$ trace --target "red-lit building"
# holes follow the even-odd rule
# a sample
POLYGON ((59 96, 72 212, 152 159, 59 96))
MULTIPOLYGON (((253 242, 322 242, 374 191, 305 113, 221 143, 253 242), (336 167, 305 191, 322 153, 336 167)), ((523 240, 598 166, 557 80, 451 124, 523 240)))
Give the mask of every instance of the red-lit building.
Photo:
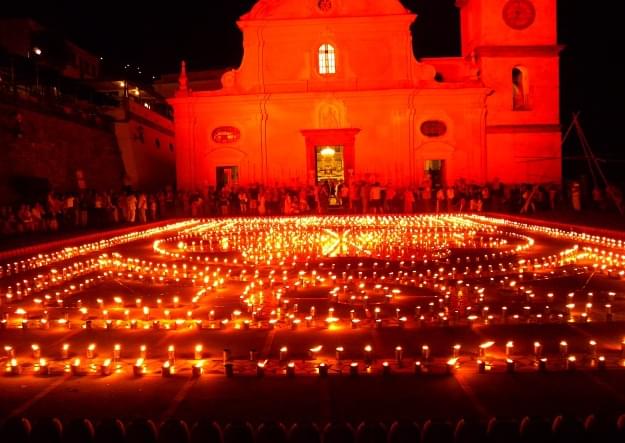
POLYGON ((324 179, 365 179, 402 185, 421 184, 430 178, 449 185, 460 179, 476 183, 498 180, 508 183, 535 182, 561 182, 561 138, 559 114, 559 50, 556 31, 556 2, 552 0, 457 0, 461 9, 462 57, 415 60, 409 27, 416 17, 395 0, 260 0, 238 23, 244 37, 244 56, 240 68, 224 73, 218 91, 191 91, 184 68, 176 96, 170 100, 175 112, 177 178, 180 189, 196 189, 228 183, 311 184, 324 179))

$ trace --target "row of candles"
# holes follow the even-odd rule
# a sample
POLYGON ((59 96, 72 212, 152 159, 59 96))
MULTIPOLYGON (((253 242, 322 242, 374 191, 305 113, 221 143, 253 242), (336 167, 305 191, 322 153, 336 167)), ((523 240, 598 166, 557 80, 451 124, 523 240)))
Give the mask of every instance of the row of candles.
MULTIPOLYGON (((92 343, 86 349, 86 358, 90 372, 99 372, 103 375, 109 375, 113 372, 122 372, 124 367, 122 360, 120 344, 114 344, 111 356, 104 359, 99 365, 95 363, 96 357, 96 345, 92 343)), ((495 343, 491 341, 480 344, 477 350, 477 370, 482 373, 491 370, 494 365, 492 349, 495 343)), ((63 367, 65 371, 80 375, 84 373, 83 362, 79 356, 70 355, 70 346, 66 342, 61 349, 61 360, 67 361, 63 367)), ((42 356, 42 349, 35 343, 31 347, 31 356, 34 361, 33 366, 34 372, 40 375, 48 375, 50 370, 50 362, 42 356)), ((6 356, 5 373, 12 375, 21 374, 22 366, 16 357, 15 349, 11 346, 4 346, 6 356)), ((562 340, 559 344, 559 356, 566 369, 576 369, 579 358, 569 352, 569 344, 562 340)), ((133 372, 136 377, 148 373, 147 345, 140 345, 138 357, 133 365, 133 372)), ((605 369, 607 360, 605 355, 598 355, 597 341, 589 340, 587 354, 591 359, 591 365, 600 369, 605 369)), ((176 370, 176 350, 174 345, 168 345, 167 350, 167 358, 162 366, 162 376, 172 376, 176 370)), ((433 363, 432 351, 429 345, 422 345, 420 355, 421 359, 415 359, 415 372, 421 372, 433 363)), ((203 345, 199 344, 193 348, 193 375, 201 375, 205 360, 205 351, 203 345)), ((544 354, 543 345, 539 342, 534 342, 532 356, 539 370, 546 370, 548 359, 544 354)), ((323 346, 316 346, 308 350, 306 360, 320 362, 318 369, 329 367, 329 360, 321 357, 323 346)), ((279 365, 286 367, 287 374, 295 370, 295 362, 289 354, 289 349, 285 346, 280 348, 278 361, 279 365)), ((505 345, 505 364, 508 372, 513 372, 516 366, 514 342, 508 341, 505 345)), ((454 370, 460 363, 462 346, 456 343, 451 350, 451 355, 446 362, 447 370, 454 370)), ((263 375, 269 360, 260 360, 256 350, 250 350, 249 361, 256 362, 258 374, 263 375)), ((362 350, 362 359, 367 367, 371 367, 375 359, 372 346, 367 344, 362 350)), ((232 352, 226 348, 223 352, 223 363, 228 374, 232 376, 233 364, 232 352)), ((396 346, 394 353, 394 362, 399 367, 403 367, 405 359, 403 346, 396 346)), ((346 359, 345 348, 339 345, 335 350, 334 363, 340 367, 346 359)), ((621 343, 620 357, 625 359, 625 338, 621 343)), ((390 362, 384 359, 382 366, 384 371, 390 370, 390 362)), ((350 370, 358 367, 358 362, 351 361, 350 370)))
POLYGON ((59 250, 46 253, 41 253, 26 259, 7 263, 3 266, 0 266, 0 279, 9 276, 42 268, 83 255, 97 253, 105 249, 167 233, 171 231, 177 231, 199 223, 195 220, 190 220, 166 225, 159 227, 134 231, 126 234, 110 237, 110 238, 71 247, 65 247, 59 250))
POLYGON ((313 218, 315 224, 297 218, 285 219, 236 219, 218 226, 202 225, 183 231, 177 235, 153 242, 154 251, 172 258, 198 260, 207 256, 190 256, 189 252, 213 250, 240 252, 249 262, 273 264, 295 256, 307 255, 317 259, 336 247, 329 247, 338 242, 347 243, 347 250, 341 251, 350 255, 379 256, 392 256, 394 260, 404 259, 412 252, 439 251, 453 248, 471 248, 506 249, 493 255, 502 256, 520 252, 533 246, 534 242, 530 237, 515 233, 496 230, 485 224, 480 224, 457 217, 443 216, 423 216, 419 217, 389 217, 370 219, 365 217, 313 218), (508 247, 508 237, 523 242, 515 247, 508 247), (210 247, 204 248, 205 237, 210 247))
MULTIPOLYGON (((414 308, 414 317, 422 323, 430 318, 437 317, 441 320, 467 320, 473 323, 482 319, 486 325, 495 322, 517 321, 533 317, 537 321, 575 321, 575 315, 580 321, 613 320, 612 307, 618 293, 612 291, 599 297, 608 303, 600 304, 594 303, 595 294, 591 291, 586 293, 586 302, 581 305, 575 303, 575 293, 569 293, 564 300, 556 302, 554 292, 538 298, 533 290, 516 285, 516 281, 501 281, 501 285, 515 288, 517 312, 512 312, 507 305, 501 305, 499 314, 485 302, 485 289, 459 281, 451 287, 432 283, 438 279, 435 273, 428 279, 421 273, 419 287, 438 291, 441 295, 431 295, 432 301, 423 307, 419 305, 414 308), (551 311, 554 306, 561 306, 562 312, 551 311)), ((157 298, 155 307, 151 307, 140 298, 135 298, 131 309, 128 301, 119 296, 114 296, 111 303, 106 304, 102 298, 96 299, 98 310, 88 309, 79 299, 70 310, 65 309, 63 317, 55 321, 62 326, 69 326, 70 312, 75 309, 81 320, 91 320, 90 324, 103 321, 106 327, 137 327, 139 321, 188 321, 195 324, 206 319, 194 317, 193 311, 200 306, 201 298, 207 294, 206 289, 201 289, 189 302, 183 303, 179 296, 170 297, 173 310, 164 307, 163 299, 157 298), (181 317, 180 310, 187 309, 181 317)), ((254 292, 256 281, 249 284, 240 297, 241 309, 251 315, 244 316, 239 308, 231 312, 230 320, 249 320, 255 323, 261 320, 257 315, 268 300, 276 305, 278 309, 272 309, 269 320, 286 321, 290 327, 295 319, 295 326, 304 319, 309 327, 315 319, 315 306, 310 307, 310 316, 297 319, 298 304, 289 304, 289 298, 283 295, 283 288, 263 293, 262 279, 257 281, 260 292, 254 292)), ((327 295, 331 306, 343 304, 351 306, 349 318, 354 328, 361 321, 355 308, 361 305, 364 310, 365 318, 380 320, 382 310, 379 306, 373 307, 377 302, 392 303, 402 290, 376 284, 369 286, 362 282, 356 286, 352 285, 335 286, 327 295)), ((47 307, 63 307, 61 301, 43 298, 34 300, 34 309, 27 311, 23 308, 17 308, 11 323, 8 311, 0 317, 0 327, 14 326, 27 328, 31 325, 47 328, 51 325, 47 307), (30 321, 28 316, 36 316, 37 320, 30 321)), ((405 323, 409 318, 400 307, 384 307, 385 315, 405 323)), ((210 309, 208 321, 216 321, 215 311, 210 309)), ((336 318, 332 306, 327 317, 336 318)), ((224 282, 219 278, 217 288, 224 282)))
MULTIPOLYGON (((480 344, 472 354, 483 357, 488 353, 492 353, 496 345, 495 341, 487 341, 480 344)), ((506 357, 524 354, 518 351, 514 341, 507 341, 503 347, 506 357)), ((537 359, 542 357, 545 351, 544 344, 538 340, 532 343, 532 355, 537 359)), ((324 349, 322 345, 309 348, 306 353, 310 360, 317 360, 324 349)), ((567 341, 563 340, 558 343, 558 352, 563 359, 569 356, 570 348, 567 341)), ((598 346, 597 340, 588 340, 586 350, 593 358, 597 358, 598 346)), ((94 359, 98 348, 96 343, 90 343, 84 350, 87 359, 94 359)), ((204 358, 205 349, 203 344, 198 344, 193 347, 194 360, 200 360, 204 358)), ((425 344, 420 347, 420 353, 423 360, 428 361, 432 355, 432 346, 425 344)), ((63 343, 60 348, 60 359, 70 359, 71 348, 69 343, 63 343)), ((37 344, 30 344, 30 350, 32 359, 39 359, 42 355, 42 348, 37 344)), ((112 357, 115 362, 121 359, 122 344, 114 344, 112 348, 112 357)), ((10 345, 4 345, 5 358, 11 359, 16 357, 16 349, 10 345)), ((285 361, 289 356, 289 349, 286 345, 279 348, 279 361, 285 361)), ((373 358, 373 346, 365 345, 362 350, 366 361, 373 358)), ((168 360, 175 361, 176 348, 173 344, 166 347, 168 360)), ((335 351, 336 361, 342 361, 345 351, 345 346, 336 346, 335 351)), ((142 343, 139 347, 139 358, 146 359, 148 354, 148 346, 142 343)), ((453 358, 459 357, 463 346, 455 343, 451 348, 453 358)), ((225 362, 231 360, 232 356, 230 349, 224 349, 223 354, 225 362)), ((398 345, 395 349, 395 357, 403 357, 404 348, 398 345)), ((620 355, 625 358, 625 337, 620 342, 620 355)), ((255 351, 250 351, 250 358, 254 360, 255 351)))
POLYGON ((535 224, 530 224, 506 219, 474 214, 469 214, 460 216, 464 219, 472 220, 478 223, 483 223, 491 225, 508 227, 525 231, 529 231, 555 238, 562 238, 575 241, 581 243, 587 243, 621 250, 625 249, 625 240, 605 236, 574 231, 570 229, 564 229, 551 227, 535 224))
MULTIPOLYGON (((155 266, 147 265, 142 261, 143 266, 137 266, 138 259, 129 259, 124 262, 119 254, 114 254, 110 260, 100 260, 100 267, 112 272, 115 270, 119 271, 123 266, 125 270, 132 271, 126 277, 144 279, 158 283, 162 283, 173 276, 177 282, 189 279, 200 284, 206 277, 204 272, 208 272, 206 268, 202 271, 193 266, 188 271, 186 263, 181 266, 181 270, 177 270, 177 265, 173 263, 171 272, 166 263, 155 266), (137 275, 132 275, 135 270, 137 275)), ((64 268, 60 273, 55 269, 51 269, 48 276, 39 275, 32 281, 17 282, 16 295, 19 300, 23 294, 44 291, 54 284, 70 278, 75 278, 78 274, 71 272, 72 268, 64 268)), ((555 258, 559 259, 557 264, 562 264, 564 260, 563 255, 566 251, 558 257, 542 257, 542 264, 539 259, 521 262, 520 272, 523 272, 524 268, 530 270, 534 268, 543 269, 547 262, 552 265, 556 265, 555 258)), ((525 246, 517 246, 514 252, 518 252, 533 245, 533 240, 527 237, 528 241, 525 246)), ((487 275, 480 264, 476 274, 487 275)), ((74 263, 74 267, 84 268, 88 263, 74 263)), ((8 288, 7 293, 7 298, 12 298, 12 288, 8 288)), ((509 233, 506 235, 525 237, 519 234, 509 233)), ((574 255, 575 250, 567 252, 568 256, 574 255)), ((489 255, 484 253, 484 259, 489 260, 489 255)), ((479 256, 472 259, 478 262, 481 260, 479 256)), ((205 229, 205 225, 199 225, 198 229, 205 229)), ((459 256, 455 262, 460 263, 461 258, 459 256)), ((489 266, 488 272, 492 273, 493 269, 489 266)), ((451 272, 462 272, 453 268, 451 272)), ((465 274, 469 273, 468 266, 465 270, 465 274)), ((159 244, 160 240, 156 240, 155 245, 159 244)), ((469 256, 464 261, 472 260, 469 256)), ((500 262, 498 269, 501 270, 502 266, 500 262)), ((182 232, 189 232, 192 230, 188 229, 182 232)), ((117 276, 125 277, 117 272, 117 276)), ((290 266, 295 266, 295 260, 290 266)), ((175 225, 169 229, 175 229, 175 225)), ((227 257, 223 263, 227 263, 227 257)), ((414 266, 414 255, 412 263, 414 266)), ((386 267, 391 263, 387 262, 386 267)), ((262 264, 271 264, 269 262, 262 264)))
POLYGON ((295 314, 279 308, 271 311, 268 319, 262 319, 260 311, 252 309, 246 314, 240 310, 233 310, 229 317, 218 319, 215 310, 209 310, 206 318, 197 318, 191 310, 187 310, 185 316, 173 316, 171 310, 155 311, 145 306, 139 319, 132 317, 128 308, 121 313, 122 318, 113 318, 113 313, 106 309, 94 312, 80 307, 80 319, 72 319, 68 312, 62 318, 50 319, 46 311, 42 317, 34 320, 25 318, 26 312, 20 308, 16 310, 15 321, 6 313, 0 320, 0 329, 13 328, 27 329, 32 328, 48 329, 52 327, 72 328, 76 325, 85 329, 99 328, 112 329, 177 329, 184 328, 211 329, 227 329, 273 328, 282 326, 295 330, 302 326, 309 328, 335 328, 342 325, 356 329, 367 324, 373 327, 396 326, 405 327, 410 326, 417 327, 437 325, 463 325, 518 324, 524 322, 546 323, 551 322, 567 323, 598 321, 612 321, 614 317, 611 304, 606 304, 599 308, 590 303, 583 304, 583 312, 576 314, 576 306, 573 302, 566 305, 566 313, 554 313, 548 305, 538 311, 527 305, 523 306, 521 313, 509 313, 509 306, 502 306, 499 314, 494 314, 487 305, 476 311, 469 306, 451 311, 444 307, 440 298, 441 311, 436 311, 434 301, 426 307, 416 306, 409 318, 400 307, 382 310, 378 305, 372 309, 364 308, 361 312, 365 317, 359 316, 354 308, 349 310, 349 318, 340 317, 332 306, 325 317, 317 318, 316 308, 311 306, 309 315, 297 315, 297 304, 294 305, 295 314))
MULTIPOLYGON (((271 278, 267 278, 268 283, 267 286, 271 287, 275 284, 278 283, 290 289, 295 289, 309 285, 326 285, 329 283, 336 283, 342 277, 344 282, 352 283, 356 281, 365 281, 369 278, 375 281, 384 280, 388 275, 389 279, 394 277, 394 281, 404 284, 408 283, 417 284, 422 288, 425 287, 439 291, 440 294, 446 296, 451 295, 448 285, 451 279, 456 279, 460 276, 455 268, 448 269, 441 267, 437 272, 430 269, 415 278, 416 272, 414 269, 409 276, 407 272, 400 270, 396 273, 393 271, 388 271, 385 276, 381 271, 379 275, 376 275, 378 271, 373 271, 368 275, 359 270, 357 279, 355 274, 351 274, 347 277, 347 270, 340 274, 335 274, 329 271, 327 279, 314 270, 310 272, 310 276, 304 271, 299 271, 298 276, 288 275, 283 270, 282 280, 271 278), (292 286, 287 284, 292 282, 292 286)), ((197 274, 198 270, 195 266, 188 270, 186 264, 183 263, 181 276, 186 277, 198 278, 201 284, 210 284, 212 288, 222 287, 225 283, 226 279, 233 279, 230 268, 222 278, 219 274, 220 270, 213 271, 212 275, 205 275, 202 270, 197 274)), ((575 247, 560 253, 559 256, 550 256, 547 262, 540 262, 536 259, 532 260, 519 260, 518 265, 521 272, 519 278, 523 278, 523 269, 534 269, 537 267, 544 271, 546 267, 562 266, 562 254, 569 255, 573 258, 580 255, 575 247)), ((501 265, 496 269, 489 266, 487 270, 479 266, 473 275, 467 275, 468 271, 463 275, 469 278, 485 277, 498 272, 503 273, 509 272, 515 266, 509 262, 508 267, 501 265)), ((95 279, 85 280, 85 282, 78 285, 72 285, 63 289, 62 294, 64 295, 73 294, 82 290, 94 281, 100 281, 103 276, 99 276, 95 279)), ((123 263, 129 263, 137 269, 142 268, 136 266, 138 259, 130 259, 123 262, 118 254, 114 254, 114 266, 123 266, 123 263)), ((120 274, 121 273, 114 274, 110 270, 106 276, 113 277, 124 276, 128 278, 140 278, 144 275, 138 270, 134 273, 120 274)), ((252 284, 253 286, 256 282, 260 288, 257 294, 262 293, 262 280, 257 268, 254 273, 255 280, 252 284)), ((62 306, 62 297, 57 293, 54 298, 58 306, 62 306)), ((606 315, 611 315, 612 306, 608 303, 605 307, 608 312, 606 315)), ((166 265, 155 267, 160 270, 165 269, 165 273, 169 272, 166 265)), ((32 286, 28 286, 26 292, 30 293, 35 291, 32 286)), ((34 299, 35 305, 41 305, 41 299, 34 299)), ((47 294, 43 297, 49 300, 53 297, 47 294)), ((247 277, 242 277, 244 269, 238 278, 242 279, 247 277)), ((516 281, 509 281, 511 287, 516 281)), ((105 266, 113 266, 109 261, 105 266)), ((71 276, 67 278, 72 278, 72 272, 66 272, 71 276)), ((570 303, 568 303, 566 308, 570 310, 570 303)), ((8 292, 11 297, 7 297, 12 300, 12 293, 8 292)), ((191 228, 186 230, 190 232, 195 228, 191 228)), ((248 300, 254 302, 251 296, 248 300)), ((175 263, 171 268, 176 269, 175 263)), ((358 263, 358 267, 361 267, 362 263, 358 263)), ((76 266, 79 269, 85 266, 76 266)), ((488 307, 486 306, 484 307, 488 312, 488 307)), ((172 272, 177 273, 178 269, 172 272)), ((479 260, 479 256, 474 259, 479 260)), ((386 262, 387 267, 390 262, 386 262)), ((324 263, 319 263, 320 267, 324 263)), ((55 270, 52 270, 53 275, 55 270)), ((246 292, 250 287, 249 285, 246 292)))
MULTIPOLYGON (((496 225, 532 231, 558 238, 562 237, 576 241, 605 245, 615 248, 622 248, 622 241, 603 237, 592 236, 587 234, 558 230, 535 225, 529 225, 505 220, 476 216, 465 217, 449 216, 423 216, 421 217, 383 217, 379 218, 353 217, 321 219, 313 218, 309 220, 295 219, 258 219, 257 224, 265 227, 273 225, 284 225, 289 226, 288 231, 293 231, 292 226, 299 228, 326 223, 331 225, 352 226, 364 225, 373 228, 379 228, 393 226, 409 226, 412 230, 414 226, 443 227, 452 231, 458 227, 478 227, 483 230, 490 225, 496 225)), ((194 221, 188 221, 142 231, 136 231, 132 233, 72 248, 68 248, 48 254, 42 254, 20 262, 16 262, 6 265, 4 270, 0 269, 0 278, 12 268, 16 273, 20 270, 35 269, 89 252, 98 251, 120 244, 172 231, 193 232, 185 229, 198 223, 194 221)), ((246 219, 238 222, 233 221, 227 224, 239 227, 254 231, 254 220, 246 219)), ((202 225, 201 231, 216 229, 213 222, 210 226, 202 225)), ((534 245, 531 238, 528 246, 534 245)))
MULTIPOLYGON (((268 272, 265 285, 270 288, 280 284, 294 289, 340 283, 348 284, 384 281, 405 285, 418 285, 422 288, 424 283, 435 281, 448 282, 462 278, 483 278, 496 275, 505 275, 514 272, 514 263, 501 264, 496 268, 489 264, 486 269, 479 265, 470 276, 468 268, 463 273, 455 267, 448 268, 441 266, 438 270, 428 269, 417 275, 417 270, 389 270, 389 261, 385 265, 385 272, 376 270, 379 264, 375 261, 366 273, 362 268, 363 262, 357 264, 357 271, 350 272, 351 263, 347 263, 347 269, 341 273, 335 273, 331 270, 327 272, 327 278, 313 269, 309 274, 303 269, 295 274, 286 270, 282 271, 281 279, 274 269, 268 272)), ((202 271, 195 266, 188 270, 185 263, 179 273, 175 264, 170 275, 191 279, 192 283, 210 287, 216 289, 223 286, 227 280, 247 281, 250 277, 254 280, 251 285, 258 284, 262 290, 263 282, 258 269, 254 270, 253 276, 243 268, 238 275, 233 274, 233 269, 229 268, 225 274, 221 274, 221 268, 211 271, 207 265, 202 271)), ((157 267, 158 271, 153 268, 136 266, 137 260, 129 259, 124 272, 106 271, 102 274, 78 284, 70 284, 53 295, 57 303, 62 303, 62 297, 83 290, 95 281, 105 278, 123 278, 143 280, 145 276, 155 278, 155 273, 160 273, 161 282, 170 273, 166 265, 157 267)), ((18 282, 16 293, 9 287, 5 296, 7 301, 20 301, 24 294, 34 294, 46 290, 49 286, 38 284, 32 285, 26 279, 23 285, 18 282)), ((553 261, 540 263, 520 259, 520 265, 530 268, 544 268, 557 265, 553 261)), ((72 273, 63 273, 63 277, 53 277, 54 282, 76 279, 83 271, 76 271, 72 273)), ((100 259, 100 268, 108 269, 111 265, 111 260, 100 259)), ((90 266, 77 266, 78 269, 96 270, 92 262, 90 266)), ((44 299, 49 302, 53 297, 49 294, 45 294, 44 299)), ((511 281, 510 286, 516 285, 515 281, 511 281)), ((319 263, 319 269, 323 268, 323 263, 319 263)), ((51 274, 56 275, 56 271, 52 269, 51 274)), ((523 278, 524 274, 520 272, 519 278, 523 278)), ((121 263, 116 259, 117 267, 121 263)), ((405 263, 400 263, 401 268, 405 263)))
MULTIPOLYGON (((256 285, 262 290, 264 282, 266 287, 283 286, 296 290, 301 288, 342 284, 364 286, 371 283, 376 287, 380 286, 377 282, 406 285, 417 285, 421 287, 428 282, 440 281, 449 283, 462 278, 475 278, 506 274, 512 272, 513 264, 509 263, 505 266, 501 263, 496 270, 491 264, 486 268, 479 266, 471 276, 466 269, 463 274, 456 268, 441 267, 437 270, 427 269, 417 275, 416 269, 409 272, 405 270, 375 270, 377 263, 373 263, 373 268, 366 272, 361 270, 351 272, 347 270, 340 273, 328 270, 327 277, 313 269, 310 273, 303 270, 292 272, 284 270, 280 276, 272 269, 263 280, 257 268, 252 275, 244 269, 237 275, 233 274, 233 269, 228 269, 223 275, 220 267, 211 272, 210 267, 199 270, 195 267, 188 271, 184 264, 180 273, 175 268, 171 274, 175 277, 179 276, 185 279, 191 279, 192 283, 213 289, 223 288, 227 281, 248 281, 253 278, 252 287, 256 285)), ((54 299, 54 303, 61 304, 63 297, 82 291, 94 283, 106 278, 124 278, 142 281, 156 277, 153 270, 144 271, 135 268, 130 272, 117 272, 107 271, 77 284, 72 282, 53 294, 46 294, 42 298, 34 298, 35 303, 50 302, 54 299)), ((33 285, 26 279, 23 285, 19 282, 15 293, 10 286, 5 295, 6 302, 21 301, 25 295, 33 295, 48 290, 50 286, 48 282, 56 283, 72 280, 86 273, 97 271, 102 268, 106 269, 108 265, 91 263, 86 266, 77 266, 73 272, 63 274, 45 282, 35 281, 33 285)), ((170 272, 163 267, 160 272, 166 275, 170 272)), ((250 290, 250 284, 245 288, 246 292, 250 290)), ((51 274, 55 275, 56 271, 52 269, 51 274)), ((358 268, 362 269, 360 263, 358 268)))
MULTIPOLYGON (((356 280, 365 281, 383 281, 387 279, 399 284, 418 284, 422 287, 424 279, 437 280, 451 280, 461 277, 474 278, 505 274, 511 272, 514 266, 511 262, 504 266, 501 262, 497 268, 490 265, 485 269, 480 264, 471 275, 468 266, 462 275, 459 269, 453 267, 449 270, 444 267, 439 268, 437 273, 429 269, 417 276, 417 271, 413 269, 411 273, 400 269, 396 272, 387 269, 386 273, 375 270, 367 272, 360 270, 355 274, 344 270, 340 275, 328 270, 327 279, 313 269, 308 278, 306 271, 299 271, 297 276, 289 275, 287 270, 282 271, 282 278, 277 278, 275 270, 270 271, 267 278, 268 286, 293 284, 293 288, 322 285, 337 282, 352 283, 356 280)), ((173 276, 178 283, 190 279, 193 284, 211 285, 214 290, 223 286, 226 280, 248 280, 247 273, 245 268, 237 275, 233 275, 231 268, 222 276, 220 267, 211 273, 209 266, 200 271, 195 265, 189 271, 184 263, 179 273, 176 265, 172 266, 172 273, 168 270, 166 265, 155 268, 136 266, 137 259, 129 259, 125 271, 131 270, 133 272, 120 272, 106 271, 102 274, 78 284, 70 284, 55 293, 55 301, 62 304, 62 297, 83 290, 95 281, 105 278, 126 278, 149 282, 151 277, 152 283, 157 277, 162 284, 165 278, 173 276)), ((56 277, 57 271, 53 269, 49 272, 53 277, 45 280, 45 284, 35 281, 32 286, 28 280, 18 283, 14 298, 13 289, 9 287, 5 295, 6 301, 21 300, 24 295, 35 294, 49 289, 49 282, 56 283, 77 278, 83 273, 96 270, 93 263, 86 267, 84 263, 77 267, 79 271, 65 272, 56 277)), ((538 263, 536 259, 532 261, 521 260, 520 264, 528 269, 544 268, 557 265, 554 261, 538 263)), ((107 269, 113 265, 110 260, 100 259, 100 269, 107 269)), ((253 274, 256 283, 262 286, 263 281, 257 268, 253 274)), ((43 298, 49 300, 53 297, 47 293, 43 298)), ((121 262, 115 259, 115 266, 119 268, 121 262)), ((362 268, 362 263, 358 263, 358 268, 362 268)), ((373 263, 373 268, 377 268, 377 263, 373 263)), ((524 275, 521 268, 520 279, 524 275)), ((321 269, 324 263, 319 263, 321 269)), ((387 262, 386 269, 391 263, 387 262)))

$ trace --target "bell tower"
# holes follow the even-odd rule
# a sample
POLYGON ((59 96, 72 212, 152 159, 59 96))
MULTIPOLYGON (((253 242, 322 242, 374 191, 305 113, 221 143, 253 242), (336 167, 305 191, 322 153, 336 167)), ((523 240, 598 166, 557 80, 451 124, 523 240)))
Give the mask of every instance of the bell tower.
POLYGON ((497 178, 505 182, 518 182, 522 176, 536 182, 561 182, 561 149, 559 73, 559 56, 560 48, 557 43, 557 17, 556 0, 457 0, 457 6, 461 8, 462 44, 463 56, 475 63, 482 81, 492 92, 488 100, 487 151, 488 176, 490 180, 497 178), (505 177, 500 171, 511 171, 505 177))

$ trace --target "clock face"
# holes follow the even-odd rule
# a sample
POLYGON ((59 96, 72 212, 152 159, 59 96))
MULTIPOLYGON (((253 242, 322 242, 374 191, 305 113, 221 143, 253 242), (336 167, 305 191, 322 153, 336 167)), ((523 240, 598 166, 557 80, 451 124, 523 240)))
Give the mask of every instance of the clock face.
POLYGON ((534 5, 531 0, 508 0, 504 7, 503 14, 503 18, 507 25, 513 29, 518 30, 522 30, 527 28, 532 25, 536 17, 536 10, 534 5))

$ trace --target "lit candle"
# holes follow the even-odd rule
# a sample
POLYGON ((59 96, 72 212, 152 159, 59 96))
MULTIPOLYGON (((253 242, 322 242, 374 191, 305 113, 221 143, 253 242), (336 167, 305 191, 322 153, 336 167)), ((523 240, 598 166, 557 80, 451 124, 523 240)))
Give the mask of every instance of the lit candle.
POLYGON ((453 358, 458 358, 460 355, 461 345, 459 344, 457 344, 453 346, 452 350, 452 354, 453 358))
POLYGON ((403 361, 403 349, 401 346, 397 346, 395 349, 395 359, 397 364, 401 366, 403 361))
POLYGON ((422 348, 422 358, 426 361, 428 361, 430 357, 430 349, 428 345, 423 345, 422 348))
POLYGON ((358 363, 356 362, 352 362, 350 365, 349 369, 350 373, 350 376, 354 377, 358 376, 358 363))
POLYGON ((31 347, 32 353, 32 357, 33 359, 37 359, 41 358, 41 350, 38 344, 32 344, 31 347))
POLYGON ((560 350, 560 354, 562 358, 567 358, 568 356, 568 343, 565 341, 561 341, 559 346, 560 350))
POLYGON ((509 357, 512 355, 514 347, 514 345, 513 341, 509 341, 506 343, 505 352, 507 357, 509 357))
POLYGON ((194 357, 195 360, 201 360, 203 357, 203 346, 200 344, 199 344, 195 346, 194 357))
POLYGON ((534 341, 534 355, 538 360, 541 356, 542 350, 542 346, 540 342, 536 341, 535 343, 534 341))
POLYGON ((589 343, 589 353, 590 353, 592 358, 596 358, 597 354, 597 342, 594 340, 590 340, 589 343))
POLYGON ((143 358, 138 358, 133 366, 133 374, 135 377, 139 377, 145 374, 146 372, 145 360, 143 358))

